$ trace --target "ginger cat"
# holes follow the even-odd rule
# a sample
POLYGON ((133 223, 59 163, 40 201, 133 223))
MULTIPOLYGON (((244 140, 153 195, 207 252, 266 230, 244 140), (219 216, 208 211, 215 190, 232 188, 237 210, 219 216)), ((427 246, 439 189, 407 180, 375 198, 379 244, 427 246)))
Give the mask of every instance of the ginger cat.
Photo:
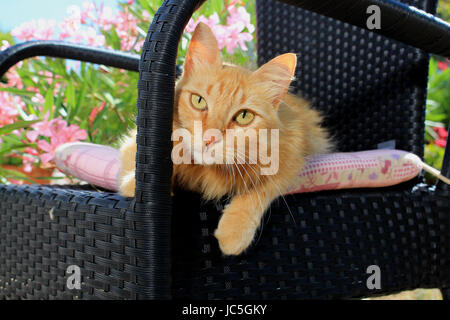
MULTIPOLYGON (((190 44, 182 78, 176 83, 173 130, 181 129, 195 136, 195 121, 201 121, 201 130, 216 129, 217 136, 204 136, 194 142, 182 140, 174 142, 174 148, 185 147, 179 153, 191 162, 174 164, 173 181, 181 187, 201 193, 205 199, 220 199, 227 194, 232 199, 225 208, 215 234, 222 252, 227 255, 239 255, 250 245, 261 222, 263 215, 273 200, 285 193, 292 184, 304 165, 306 156, 317 153, 328 153, 332 147, 327 132, 319 126, 322 119, 318 112, 311 109, 307 101, 288 93, 288 89, 295 72, 297 61, 296 55, 289 53, 278 56, 254 72, 235 66, 222 63, 218 46, 214 35, 207 25, 200 23, 196 29, 190 44), (269 142, 259 136, 256 147, 264 147, 271 152, 278 151, 280 165, 275 173, 263 175, 260 169, 264 166, 261 160, 251 162, 250 157, 251 145, 243 152, 235 151, 235 140, 228 140, 228 129, 237 129, 238 135, 247 134, 252 130, 267 129, 278 129, 279 143, 275 151, 275 140, 269 142), (215 154, 232 159, 231 163, 210 163, 215 154)), ((136 131, 133 131, 121 147, 121 162, 120 189, 123 196, 134 197, 135 184, 136 131)))

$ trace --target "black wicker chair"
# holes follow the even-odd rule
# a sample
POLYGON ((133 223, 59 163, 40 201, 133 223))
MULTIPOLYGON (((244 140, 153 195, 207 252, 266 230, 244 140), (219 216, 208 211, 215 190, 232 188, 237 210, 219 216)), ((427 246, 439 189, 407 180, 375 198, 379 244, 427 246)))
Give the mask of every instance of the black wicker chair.
MULTIPOLYGON (((158 11, 149 30, 139 65, 137 191, 135 199, 126 199, 116 194, 98 192, 80 187, 0 186, 0 299, 164 299, 168 298, 247 299, 275 299, 346 298, 385 294, 419 287, 444 289, 450 287, 450 188, 442 183, 432 186, 424 184, 422 177, 388 188, 332 191, 288 196, 286 200, 295 217, 290 215, 284 202, 275 202, 266 218, 261 236, 246 254, 236 257, 223 257, 213 236, 223 203, 203 203, 198 194, 178 190, 173 198, 170 194, 171 163, 170 142, 176 52, 179 39, 190 16, 203 0, 166 0, 158 11), (66 269, 71 265, 80 266, 82 273, 81 290, 68 290, 66 269), (381 289, 368 289, 366 268, 377 264, 381 270, 381 289)), ((396 147, 423 156, 425 103, 429 52, 450 57, 450 28, 448 24, 396 2, 376 0, 306 1, 286 1, 303 9, 268 0, 259 0, 258 5, 258 46, 260 64, 281 52, 299 53, 299 70, 295 87, 327 115, 326 123, 336 135, 342 152, 375 148, 381 141, 396 140, 396 147), (374 33, 366 29, 366 8, 372 4, 380 5, 382 15, 382 28, 374 33)), ((76 59, 136 70, 139 59, 133 56, 65 44, 40 42, 18 45, 0 54, 0 74, 4 73, 13 64, 30 56, 45 55, 76 59)), ((436 2, 432 0, 411 0, 404 2, 434 14, 436 2)), ((450 176, 450 152, 447 146, 442 173, 450 176)))

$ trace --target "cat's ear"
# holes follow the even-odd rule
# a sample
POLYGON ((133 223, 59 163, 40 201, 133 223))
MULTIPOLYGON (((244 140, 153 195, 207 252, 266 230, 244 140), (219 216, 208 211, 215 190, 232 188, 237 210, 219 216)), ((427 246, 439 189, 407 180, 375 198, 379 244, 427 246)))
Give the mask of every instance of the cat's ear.
POLYGON ((189 76, 196 66, 201 65, 207 64, 212 67, 221 67, 221 62, 220 53, 216 38, 211 29, 207 25, 203 23, 199 23, 196 28, 190 43, 184 67, 184 75, 189 76))
POLYGON ((274 108, 278 107, 288 91, 290 84, 293 79, 295 73, 297 62, 297 58, 296 54, 290 53, 286 53, 273 59, 261 67, 252 74, 252 80, 255 82, 265 86, 271 97, 274 108))

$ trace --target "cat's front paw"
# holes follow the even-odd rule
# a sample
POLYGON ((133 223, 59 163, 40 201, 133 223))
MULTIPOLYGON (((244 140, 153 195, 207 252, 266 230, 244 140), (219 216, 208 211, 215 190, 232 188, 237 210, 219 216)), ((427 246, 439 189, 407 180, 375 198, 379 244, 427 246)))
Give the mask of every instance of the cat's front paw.
POLYGON ((221 251, 226 255, 240 255, 251 243, 255 235, 257 228, 257 223, 251 218, 251 214, 247 212, 241 212, 244 210, 236 211, 232 211, 226 208, 214 235, 218 240, 221 251))

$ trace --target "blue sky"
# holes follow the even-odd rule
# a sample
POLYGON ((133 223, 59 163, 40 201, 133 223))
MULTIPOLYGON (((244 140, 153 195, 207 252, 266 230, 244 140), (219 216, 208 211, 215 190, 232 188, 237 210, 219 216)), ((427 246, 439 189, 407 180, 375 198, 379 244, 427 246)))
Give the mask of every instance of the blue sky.
MULTIPOLYGON (((67 7, 74 4, 82 6, 80 5, 87 0, 0 0, 0 31, 6 32, 25 21, 42 18, 47 19, 54 19, 57 21, 61 21, 66 15, 67 7)), ((117 6, 118 0, 95 0, 96 3, 103 3, 108 6, 115 7, 117 6)))

